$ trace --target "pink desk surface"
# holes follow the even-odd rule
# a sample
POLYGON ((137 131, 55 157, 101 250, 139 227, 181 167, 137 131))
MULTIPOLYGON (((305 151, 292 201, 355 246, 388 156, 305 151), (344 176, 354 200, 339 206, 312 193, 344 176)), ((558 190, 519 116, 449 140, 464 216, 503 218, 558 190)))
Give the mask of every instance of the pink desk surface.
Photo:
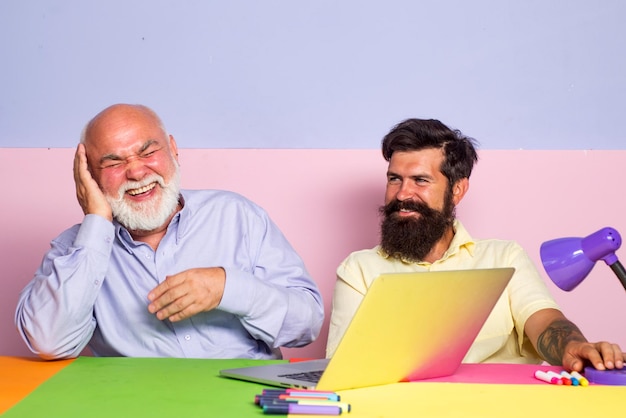
POLYGON ((454 375, 445 377, 422 380, 418 382, 441 382, 464 383, 506 384, 547 384, 534 378, 534 373, 537 369, 546 371, 551 370, 559 373, 564 369, 554 366, 550 366, 527 364, 462 364, 454 375))

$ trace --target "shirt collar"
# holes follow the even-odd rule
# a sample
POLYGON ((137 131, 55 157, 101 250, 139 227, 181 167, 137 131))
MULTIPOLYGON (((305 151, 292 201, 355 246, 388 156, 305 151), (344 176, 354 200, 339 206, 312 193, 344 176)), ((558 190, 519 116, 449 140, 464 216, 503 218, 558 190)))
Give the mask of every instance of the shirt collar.
POLYGON ((474 255, 475 245, 475 241, 470 235, 461 222, 457 219, 455 219, 453 227, 454 226, 455 234, 452 240, 448 249, 444 254, 441 260, 444 260, 458 253, 463 249, 467 250, 472 257, 474 255))

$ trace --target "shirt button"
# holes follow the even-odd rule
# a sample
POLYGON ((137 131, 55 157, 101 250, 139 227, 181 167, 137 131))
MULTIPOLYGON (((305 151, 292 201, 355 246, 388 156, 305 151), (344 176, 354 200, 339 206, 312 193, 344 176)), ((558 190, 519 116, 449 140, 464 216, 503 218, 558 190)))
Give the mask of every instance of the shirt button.
POLYGON ((185 335, 184 339, 188 341, 192 338, 191 337, 190 335, 185 335))

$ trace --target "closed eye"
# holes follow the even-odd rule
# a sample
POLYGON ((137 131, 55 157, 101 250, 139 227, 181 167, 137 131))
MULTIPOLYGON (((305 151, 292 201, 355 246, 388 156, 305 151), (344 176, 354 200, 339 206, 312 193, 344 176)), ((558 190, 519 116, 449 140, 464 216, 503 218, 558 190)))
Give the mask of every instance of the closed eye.
POLYGON ((145 152, 141 154, 142 159, 143 158, 147 158, 151 157, 156 153, 161 150, 160 148, 158 149, 156 149, 145 152))
POLYGON ((124 162, 123 160, 115 159, 105 159, 101 164, 101 168, 103 169, 107 169, 114 168, 122 166, 124 162))

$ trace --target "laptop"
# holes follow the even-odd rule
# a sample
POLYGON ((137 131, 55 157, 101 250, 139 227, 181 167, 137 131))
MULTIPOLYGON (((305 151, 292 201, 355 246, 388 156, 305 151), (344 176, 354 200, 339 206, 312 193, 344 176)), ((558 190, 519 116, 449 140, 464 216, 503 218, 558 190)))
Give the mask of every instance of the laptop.
POLYGON ((514 273, 514 268, 485 269, 383 274, 374 280, 351 321, 332 358, 220 370, 219 375, 274 386, 334 391, 452 375, 456 371, 514 273))

